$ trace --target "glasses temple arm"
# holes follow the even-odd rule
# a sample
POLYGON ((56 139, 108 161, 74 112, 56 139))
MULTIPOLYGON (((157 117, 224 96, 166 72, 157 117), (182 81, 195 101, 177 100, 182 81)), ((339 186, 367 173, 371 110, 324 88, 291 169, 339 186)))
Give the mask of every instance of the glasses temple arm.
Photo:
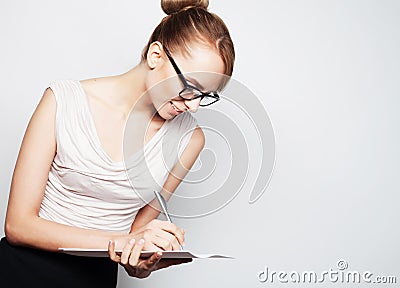
POLYGON ((163 47, 165 52, 167 56, 174 68, 174 69, 178 75, 178 76, 180 79, 185 85, 186 86, 188 86, 188 84, 181 71, 180 70, 166 47, 163 47))

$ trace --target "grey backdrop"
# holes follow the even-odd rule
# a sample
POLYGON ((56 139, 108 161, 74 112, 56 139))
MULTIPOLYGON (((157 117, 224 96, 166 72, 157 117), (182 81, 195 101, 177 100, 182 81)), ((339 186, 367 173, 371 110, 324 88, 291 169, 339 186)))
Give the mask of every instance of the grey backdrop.
MULTIPOLYGON (((192 263, 159 271, 142 280, 129 278, 121 269, 119 287, 244 287, 274 286, 305 287, 309 284, 259 283, 257 276, 266 266, 275 271, 321 271, 335 268, 338 260, 346 260, 351 270, 370 271, 375 275, 400 277, 399 226, 400 117, 398 111, 400 104, 400 33, 400 1, 282 1, 211 1, 210 10, 221 16, 229 27, 236 46, 237 56, 234 77, 250 88, 262 101, 273 123, 276 139, 276 164, 269 188, 255 204, 248 204, 248 192, 241 193, 223 209, 211 215, 195 219, 175 219, 186 231, 187 248, 199 252, 217 252, 235 256, 235 260, 196 260, 192 263)), ((0 48, 1 114, 0 217, 3 224, 13 169, 25 128, 48 82, 53 79, 66 78, 82 79, 123 73, 138 62, 140 53, 151 32, 163 16, 159 1, 63 1, 0 1, 0 48)), ((360 287, 360 284, 339 284, 326 281, 323 287, 360 287)), ((246 192, 257 175, 256 167, 251 168, 246 192)), ((388 283, 378 287, 395 287, 388 283)))

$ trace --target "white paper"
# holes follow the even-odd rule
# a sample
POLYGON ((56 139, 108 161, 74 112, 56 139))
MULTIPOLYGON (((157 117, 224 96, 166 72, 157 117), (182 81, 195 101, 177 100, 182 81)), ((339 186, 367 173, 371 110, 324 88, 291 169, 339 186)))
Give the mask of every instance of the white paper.
MULTIPOLYGON (((216 254, 201 254, 195 253, 188 251, 162 251, 162 258, 197 258, 201 259, 212 258, 217 258, 234 259, 234 257, 224 255, 216 254)), ((59 248, 58 250, 64 253, 77 256, 100 257, 109 257, 108 250, 102 249, 92 249, 70 248, 59 248)), ((151 256, 155 251, 142 251, 140 258, 147 258, 151 256)), ((122 253, 122 251, 116 251, 116 253, 122 253)))

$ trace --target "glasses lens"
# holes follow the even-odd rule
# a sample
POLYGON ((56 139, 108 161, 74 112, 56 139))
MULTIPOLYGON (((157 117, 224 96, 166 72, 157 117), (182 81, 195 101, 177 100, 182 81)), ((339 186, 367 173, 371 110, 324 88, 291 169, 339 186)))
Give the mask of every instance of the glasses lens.
POLYGON ((187 86, 180 94, 180 96, 185 99, 191 99, 198 96, 202 95, 202 92, 198 90, 188 87, 187 86))
POLYGON ((200 104, 198 105, 203 106, 207 106, 212 104, 216 102, 217 100, 218 102, 218 98, 216 98, 209 96, 203 96, 201 99, 200 104))
POLYGON ((191 87, 187 87, 180 93, 180 97, 181 97, 188 100, 192 99, 196 99, 200 98, 200 101, 199 105, 202 106, 207 106, 212 104, 219 100, 219 96, 215 93, 211 92, 212 93, 204 93, 197 89, 191 87))

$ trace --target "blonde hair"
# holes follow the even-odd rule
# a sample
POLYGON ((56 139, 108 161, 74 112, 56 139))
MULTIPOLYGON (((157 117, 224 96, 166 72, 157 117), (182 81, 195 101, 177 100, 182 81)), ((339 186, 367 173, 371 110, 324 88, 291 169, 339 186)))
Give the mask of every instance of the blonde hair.
MULTIPOLYGON (((221 18, 215 14, 208 11, 209 0, 161 0, 161 6, 163 10, 167 15, 163 18, 150 37, 148 43, 142 52, 141 61, 146 62, 148 49, 153 42, 158 41, 168 48, 171 53, 178 51, 185 55, 189 55, 189 47, 190 43, 196 42, 204 43, 212 47, 216 48, 224 64, 224 74, 228 76, 232 75, 235 57, 234 46, 227 27, 221 18)), ((227 82, 227 79, 220 85, 219 90, 223 89, 227 82)))

